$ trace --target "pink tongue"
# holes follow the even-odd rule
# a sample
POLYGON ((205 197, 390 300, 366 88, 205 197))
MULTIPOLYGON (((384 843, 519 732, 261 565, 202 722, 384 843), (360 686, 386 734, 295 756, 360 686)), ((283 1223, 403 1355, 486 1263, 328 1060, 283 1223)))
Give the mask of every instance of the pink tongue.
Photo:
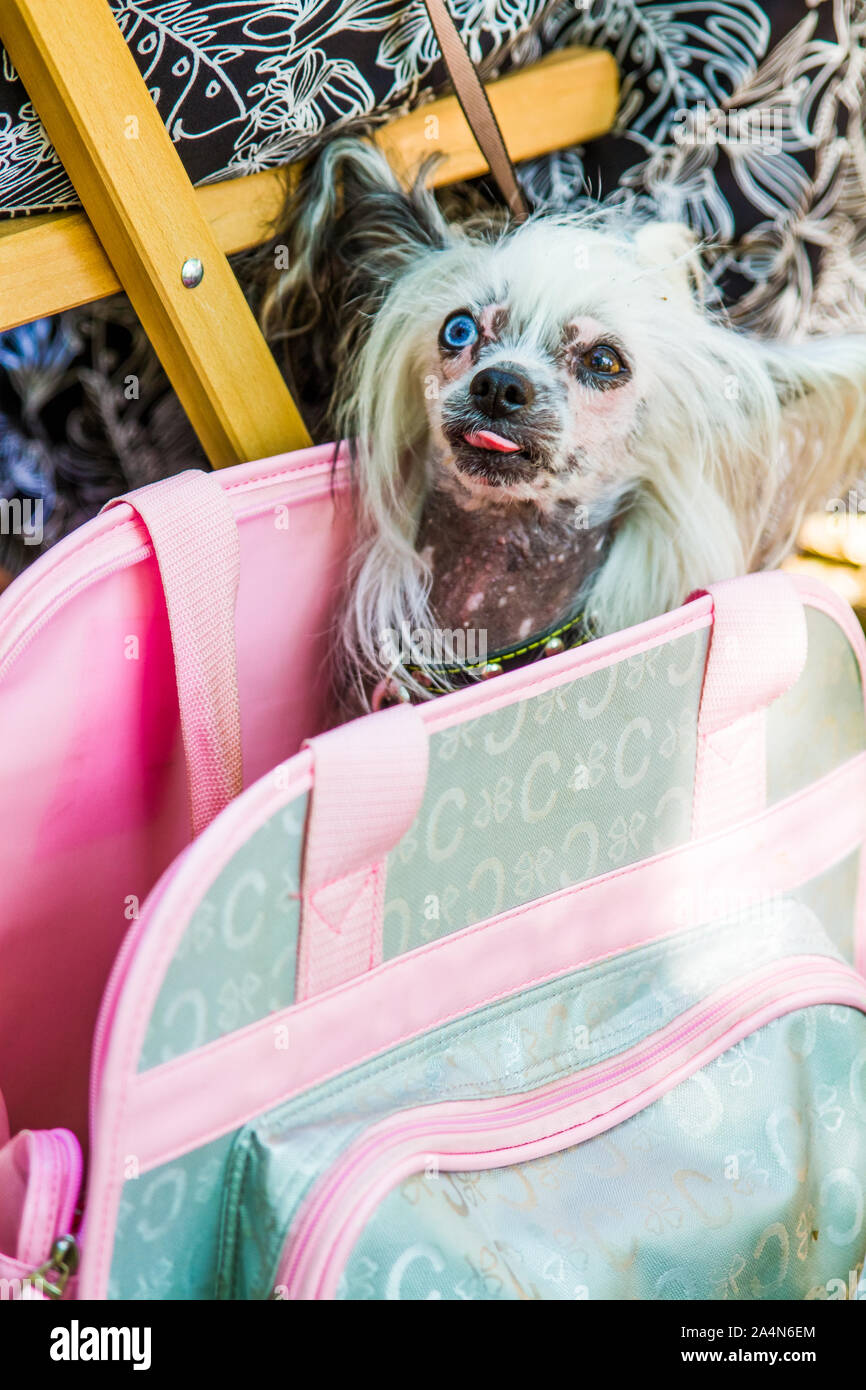
POLYGON ((520 449, 519 445, 491 431, 483 430, 463 436, 466 442, 471 446, 507 453, 516 452, 520 449))

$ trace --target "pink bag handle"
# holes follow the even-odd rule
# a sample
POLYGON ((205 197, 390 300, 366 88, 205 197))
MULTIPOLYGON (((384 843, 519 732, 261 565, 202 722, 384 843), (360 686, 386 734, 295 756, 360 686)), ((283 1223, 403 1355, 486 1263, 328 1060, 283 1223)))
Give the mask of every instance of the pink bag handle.
POLYGON ((190 470, 110 501, 103 510, 125 503, 137 512, 152 542, 165 596, 176 672, 180 720, 187 772, 193 837, 197 836, 242 788, 242 755, 235 638, 235 609, 240 568, 238 532, 231 506, 213 474, 190 470))
POLYGON ((749 575, 709 586, 714 612, 699 712, 692 829, 693 837, 709 835, 766 808, 766 713, 770 705, 796 683, 806 663, 807 633, 804 605, 791 579, 779 570, 749 575))
POLYGON ((412 824, 421 805, 427 778, 428 738, 419 710, 402 704, 356 720, 308 741, 313 757, 313 786, 307 820, 301 890, 301 917, 296 999, 306 999, 370 969, 382 959, 382 921, 386 856, 412 824))

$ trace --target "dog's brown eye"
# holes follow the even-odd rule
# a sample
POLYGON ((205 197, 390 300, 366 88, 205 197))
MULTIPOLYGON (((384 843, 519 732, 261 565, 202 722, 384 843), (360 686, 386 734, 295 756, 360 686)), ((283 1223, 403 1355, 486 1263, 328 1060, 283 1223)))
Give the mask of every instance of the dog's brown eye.
POLYGON ((581 361, 584 367, 598 375, 611 376, 619 374, 625 367, 623 360, 615 349, 605 344, 598 344, 583 354, 581 361))

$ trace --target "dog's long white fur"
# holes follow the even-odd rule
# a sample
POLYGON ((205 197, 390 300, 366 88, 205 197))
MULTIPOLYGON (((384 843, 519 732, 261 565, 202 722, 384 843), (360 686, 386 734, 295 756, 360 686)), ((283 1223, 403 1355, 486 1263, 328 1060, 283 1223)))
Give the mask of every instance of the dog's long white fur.
MULTIPOLYGON (((594 508, 616 508, 621 516, 609 552, 582 595, 599 632, 611 632, 667 610, 713 581, 776 564, 790 547, 805 509, 823 506, 861 473, 866 462, 866 335, 783 344, 763 342, 734 330, 702 304, 700 261, 689 234, 681 225, 628 222, 615 213, 534 218, 519 228, 493 233, 447 226, 430 202, 429 215, 440 220, 441 248, 400 246, 388 260, 388 228, 381 229, 388 284, 360 351, 339 372, 337 417, 343 435, 356 441, 363 526, 341 636, 344 661, 359 691, 383 674, 381 634, 387 630, 430 629, 429 572, 415 548, 416 529, 440 440, 435 399, 430 401, 431 349, 445 315, 469 301, 481 281, 509 290, 531 266, 532 314, 524 307, 523 347, 549 342, 570 312, 618 318, 640 361, 641 417, 614 478, 594 508)), ((375 155, 340 140, 322 181, 325 188, 341 160, 364 160, 366 177, 394 185, 393 176, 375 155)), ((311 246, 331 208, 308 208, 308 241, 311 246)), ((293 264, 292 277, 306 273, 303 252, 293 264)), ((403 665, 392 674, 419 689, 403 665)), ((411 658, 423 666, 423 650, 411 658)))

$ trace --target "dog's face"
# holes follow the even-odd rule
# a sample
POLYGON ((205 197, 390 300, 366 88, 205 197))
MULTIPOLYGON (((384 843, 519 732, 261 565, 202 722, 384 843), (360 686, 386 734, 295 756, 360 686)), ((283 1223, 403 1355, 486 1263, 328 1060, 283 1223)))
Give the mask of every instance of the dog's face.
POLYGON ((478 246, 473 257, 461 256, 451 274, 445 274, 416 328, 416 359, 420 362, 432 446, 432 484, 450 489, 463 506, 500 506, 514 500, 533 502, 545 510, 564 501, 586 509, 588 526, 605 522, 614 514, 640 471, 640 442, 650 412, 664 410, 663 387, 656 368, 659 356, 689 350, 689 327, 698 318, 685 267, 678 264, 675 275, 660 273, 651 256, 641 260, 634 249, 593 231, 540 222, 494 247, 478 246))
MULTIPOLYGON (((358 691, 387 673, 418 690, 408 668, 383 668, 377 633, 435 625, 430 596, 439 575, 425 518, 444 518, 458 536, 484 536, 470 559, 483 561, 513 533, 550 539, 549 554, 568 567, 572 594, 604 634, 673 608, 693 589, 778 561, 787 551, 805 506, 824 506, 830 491, 862 470, 866 433, 866 336, 780 346, 737 332, 700 302, 700 271, 692 236, 683 226, 637 220, 611 209, 560 217, 539 216, 516 229, 449 223, 421 182, 405 191, 376 152, 350 139, 334 141, 312 167, 276 241, 290 245, 289 268, 268 289, 262 320, 279 334, 294 321, 292 375, 309 385, 313 407, 326 381, 325 437, 352 439, 362 542, 341 642, 358 691), (475 516, 454 519, 452 501, 475 516)), ((537 584, 534 565, 525 564, 526 590, 537 584)), ((515 569, 529 551, 514 541, 515 569)), ((498 603, 518 605, 509 586, 498 603)), ((517 631, 526 614, 510 612, 517 631)))

